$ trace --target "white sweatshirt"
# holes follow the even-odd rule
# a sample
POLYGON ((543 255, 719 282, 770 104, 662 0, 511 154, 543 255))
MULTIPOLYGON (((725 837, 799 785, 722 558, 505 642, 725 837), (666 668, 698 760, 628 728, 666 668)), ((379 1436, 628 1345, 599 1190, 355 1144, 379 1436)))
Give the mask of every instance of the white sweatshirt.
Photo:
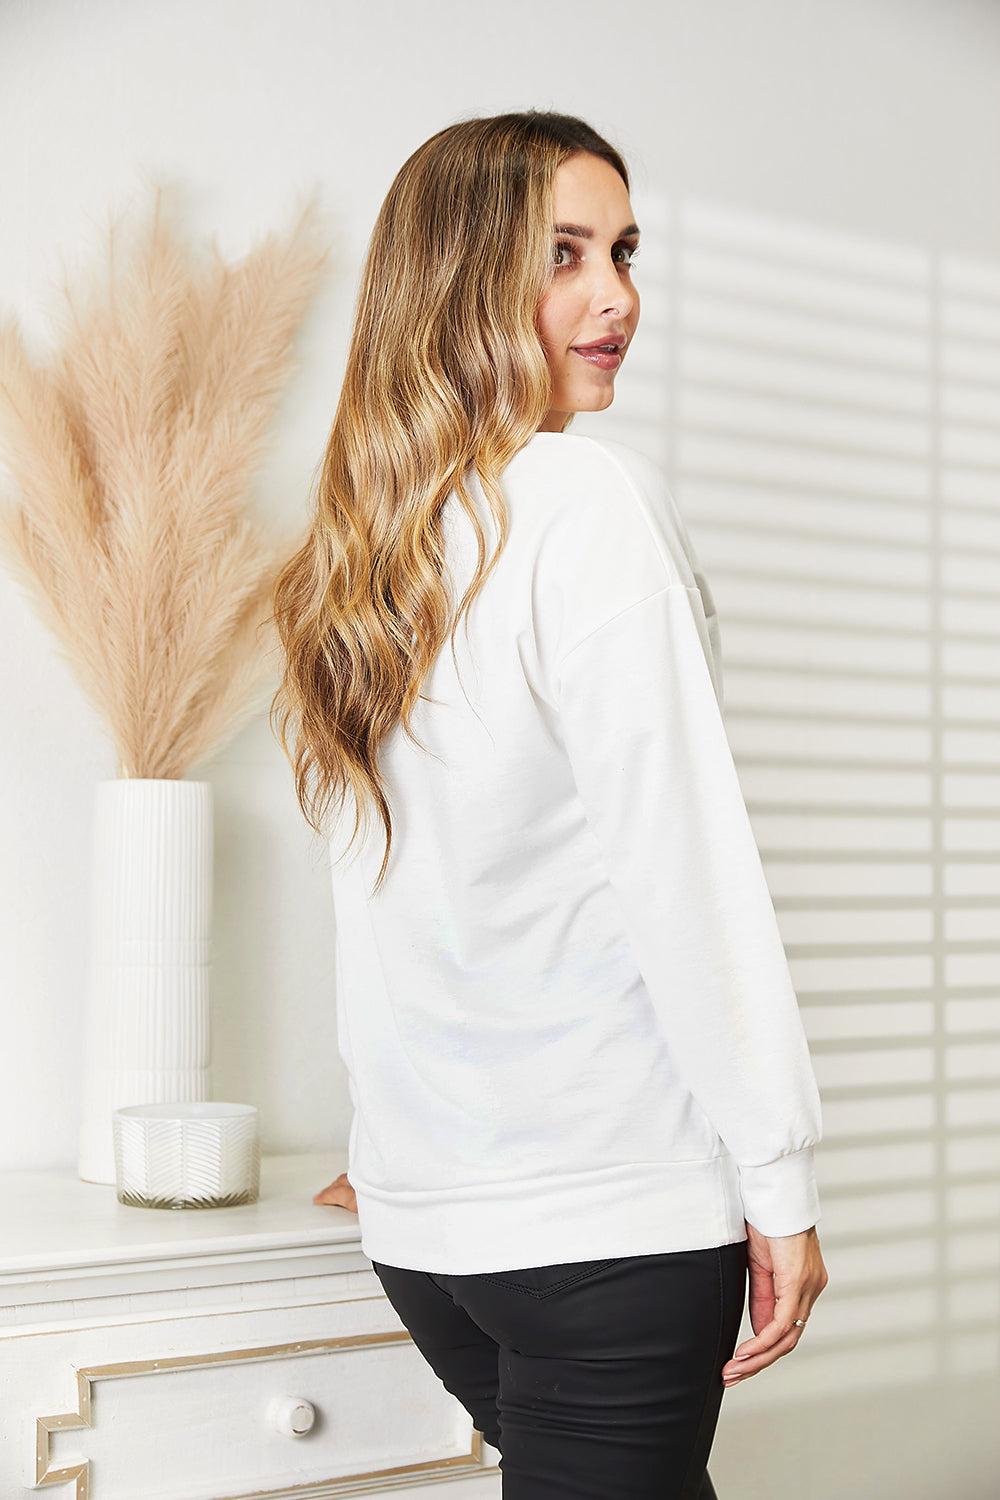
MULTIPOLYGON (((360 852, 338 862, 354 822, 352 802, 330 841, 337 936, 338 1039, 354 1106, 347 1173, 357 1195, 362 1251, 386 1265, 456 1274, 709 1247, 746 1239, 745 1219, 768 1236, 804 1231, 820 1217, 812 1151, 821 1134, 819 1097, 776 919, 723 725, 716 612, 682 521, 657 467, 624 445, 570 434, 537 433, 501 476, 511 529, 500 559, 455 637, 460 680, 447 641, 430 671, 413 725, 421 750, 397 726, 381 751, 394 824, 390 864, 381 892, 371 897, 385 845, 378 818, 360 852)), ((445 505, 445 537, 457 601, 477 562, 474 529, 454 496, 445 505)), ((491 556, 496 535, 486 501, 475 490, 491 556)))

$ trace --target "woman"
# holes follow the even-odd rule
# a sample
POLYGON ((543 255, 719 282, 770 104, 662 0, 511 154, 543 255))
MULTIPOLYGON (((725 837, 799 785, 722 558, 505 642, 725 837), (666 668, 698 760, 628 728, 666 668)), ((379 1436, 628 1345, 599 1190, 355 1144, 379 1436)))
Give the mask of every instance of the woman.
POLYGON ((627 448, 566 433, 574 412, 605 409, 640 316, 632 269, 639 242, 622 157, 579 119, 536 112, 461 122, 429 139, 398 172, 375 225, 309 539, 277 581, 274 609, 286 654, 279 727, 307 819, 330 834, 337 935, 338 1038, 355 1108, 346 1173, 315 1199, 358 1209, 363 1248, 414 1342, 501 1456, 505 1500, 712 1497, 706 1466, 724 1389, 793 1350, 825 1281, 812 1154, 821 1132, 818 1097, 788 969, 721 718, 716 614, 682 521, 656 467, 627 448), (749 1264, 752 1337, 735 1352, 749 1264), (380 815, 384 840, 371 836, 370 808, 380 815))

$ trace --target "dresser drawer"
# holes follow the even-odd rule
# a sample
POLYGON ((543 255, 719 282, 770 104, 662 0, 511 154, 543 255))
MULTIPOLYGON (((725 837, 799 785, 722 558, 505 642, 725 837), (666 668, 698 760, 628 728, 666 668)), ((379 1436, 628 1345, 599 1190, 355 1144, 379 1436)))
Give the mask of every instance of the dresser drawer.
POLYGON ((215 1316, 132 1328, 102 1329, 21 1341, 23 1353, 36 1342, 51 1375, 61 1356, 66 1363, 57 1388, 75 1387, 75 1408, 37 1411, 33 1473, 26 1480, 44 1494, 49 1484, 66 1484, 62 1494, 93 1500, 231 1500, 369 1494, 426 1487, 466 1477, 467 1483, 448 1488, 448 1495, 499 1496, 499 1479, 466 1411, 439 1383, 385 1299, 365 1297, 314 1310, 314 1320, 328 1325, 319 1337, 302 1338, 306 1309, 294 1310, 295 1337, 273 1340, 281 1310, 215 1316), (270 1341, 249 1344, 247 1334, 266 1325, 270 1341))

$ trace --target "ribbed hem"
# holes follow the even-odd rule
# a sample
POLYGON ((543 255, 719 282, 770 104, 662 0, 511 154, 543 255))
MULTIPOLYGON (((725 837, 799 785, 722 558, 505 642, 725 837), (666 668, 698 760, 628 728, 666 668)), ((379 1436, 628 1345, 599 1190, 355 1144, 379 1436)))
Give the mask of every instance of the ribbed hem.
POLYGON ((818 1222, 820 1218, 819 1198, 814 1165, 814 1148, 810 1146, 765 1164, 740 1168, 740 1189, 746 1221, 766 1236, 778 1237, 802 1232, 818 1222))
POLYGON ((397 1267, 455 1275, 476 1274, 583 1260, 662 1253, 707 1248, 746 1239, 738 1170, 730 1155, 699 1161, 628 1164, 564 1176, 481 1184, 473 1188, 426 1192, 383 1193, 350 1176, 357 1198, 362 1251, 373 1261, 397 1267))

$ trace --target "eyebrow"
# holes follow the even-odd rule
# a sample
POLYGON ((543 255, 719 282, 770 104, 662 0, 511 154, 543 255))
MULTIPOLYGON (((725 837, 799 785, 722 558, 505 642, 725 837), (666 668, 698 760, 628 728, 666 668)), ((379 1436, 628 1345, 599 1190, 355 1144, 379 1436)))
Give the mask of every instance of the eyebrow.
MULTIPOLYGON (((553 233, 583 239, 593 239, 594 231, 587 226, 568 224, 556 224, 553 233)), ((619 234, 618 239, 637 236, 641 233, 637 225, 630 224, 619 234)))

